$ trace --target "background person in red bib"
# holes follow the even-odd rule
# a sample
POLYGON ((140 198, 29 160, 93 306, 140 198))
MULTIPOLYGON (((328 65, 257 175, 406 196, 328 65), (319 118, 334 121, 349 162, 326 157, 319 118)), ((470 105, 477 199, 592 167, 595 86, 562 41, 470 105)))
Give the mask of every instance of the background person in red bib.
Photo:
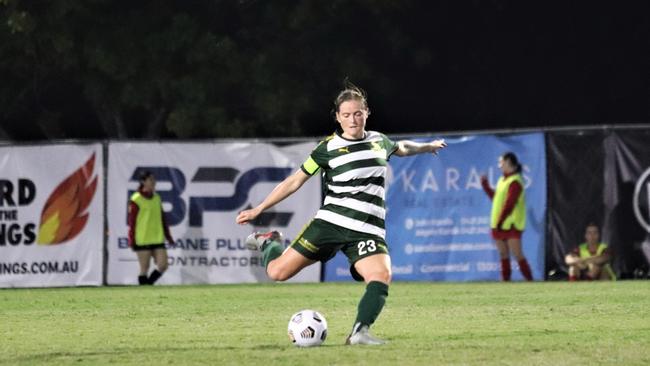
POLYGON ((160 196, 155 191, 156 182, 153 173, 146 171, 139 176, 140 185, 137 191, 131 196, 128 207, 128 217, 129 231, 128 235, 130 247, 136 252, 140 268, 138 279, 139 285, 152 285, 161 277, 168 267, 168 260, 165 245, 165 238, 170 243, 174 242, 165 219, 160 196), (157 267, 149 275, 149 270, 151 258, 157 267))
POLYGON ((532 275, 531 270, 522 250, 521 238, 526 222, 526 209, 523 180, 521 175, 522 167, 516 155, 511 152, 507 152, 499 158, 499 167, 503 174, 499 179, 494 190, 490 187, 487 177, 482 176, 481 181, 483 189, 492 201, 491 220, 492 235, 500 255, 501 265, 501 277, 503 281, 510 281, 511 276, 510 251, 514 255, 518 262, 521 273, 527 281, 532 281, 532 275))

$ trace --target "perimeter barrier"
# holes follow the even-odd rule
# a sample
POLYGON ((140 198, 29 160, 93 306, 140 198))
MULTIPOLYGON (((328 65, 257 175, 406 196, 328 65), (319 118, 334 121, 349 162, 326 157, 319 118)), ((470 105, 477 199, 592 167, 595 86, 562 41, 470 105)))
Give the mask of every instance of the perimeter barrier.
MULTIPOLYGON (((56 141, 34 144, 0 143, 0 287, 37 287, 127 285, 137 284, 137 260, 128 246, 127 201, 136 188, 139 171, 153 171, 175 243, 168 246, 169 268, 160 284, 203 284, 265 282, 266 278, 259 253, 247 251, 242 242, 251 231, 275 229, 283 231, 287 246, 316 212, 322 201, 322 181, 312 178, 298 192, 258 218, 252 225, 240 226, 233 223, 238 212, 260 202, 279 182, 299 168, 319 140, 315 138, 294 139, 183 141, 56 141)), ((386 189, 386 225, 395 281, 498 281, 499 259, 489 234, 490 201, 479 184, 483 174, 493 186, 500 175, 497 158, 508 150, 516 153, 523 164, 528 223, 521 241, 536 280, 565 279, 564 255, 583 240, 585 226, 592 222, 601 226, 602 240, 610 245, 614 253, 613 266, 620 279, 639 278, 647 276, 650 245, 650 125, 627 125, 541 129, 480 131, 390 136, 393 140, 406 139, 421 141, 444 137, 450 146, 438 155, 422 155, 406 158, 392 157, 389 161, 386 189)), ((340 254, 324 265, 316 263, 291 280, 296 282, 351 281, 347 259, 340 254)), ((513 280, 522 280, 513 261, 513 280)))

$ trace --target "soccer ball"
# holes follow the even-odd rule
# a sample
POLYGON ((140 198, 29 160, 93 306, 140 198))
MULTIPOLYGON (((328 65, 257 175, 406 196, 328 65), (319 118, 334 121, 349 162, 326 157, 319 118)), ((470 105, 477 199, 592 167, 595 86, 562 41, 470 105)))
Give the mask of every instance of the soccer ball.
POLYGON ((288 326, 288 335, 293 344, 299 347, 304 347, 319 346, 325 341, 327 334, 327 323, 323 315, 316 311, 312 310, 301 310, 293 315, 290 319, 288 326))

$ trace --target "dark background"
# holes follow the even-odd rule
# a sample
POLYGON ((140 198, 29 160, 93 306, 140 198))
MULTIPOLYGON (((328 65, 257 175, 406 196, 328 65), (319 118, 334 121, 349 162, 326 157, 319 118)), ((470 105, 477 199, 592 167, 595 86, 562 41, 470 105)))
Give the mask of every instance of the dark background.
POLYGON ((396 134, 552 126, 650 122, 650 5, 646 2, 620 1, 371 1, 367 0, 297 1, 86 0, 38 1, 0 0, 0 140, 33 140, 69 138, 197 138, 311 136, 329 135, 335 126, 330 114, 332 101, 346 78, 367 90, 372 113, 368 128, 396 134))
POLYGON ((638 204, 639 213, 647 220, 649 211, 648 199, 643 188, 638 191, 638 201, 634 200, 636 186, 645 187, 646 181, 638 181, 650 167, 650 131, 646 128, 605 129, 554 131, 546 133, 548 178, 546 248, 546 272, 550 279, 560 279, 567 269, 564 263, 564 256, 579 244, 585 241, 584 235, 587 224, 594 223, 600 227, 602 241, 608 243, 613 255, 612 266, 620 279, 640 278, 647 276, 650 258, 643 253, 642 244, 650 240, 650 235, 640 224, 634 212, 634 203, 638 204))

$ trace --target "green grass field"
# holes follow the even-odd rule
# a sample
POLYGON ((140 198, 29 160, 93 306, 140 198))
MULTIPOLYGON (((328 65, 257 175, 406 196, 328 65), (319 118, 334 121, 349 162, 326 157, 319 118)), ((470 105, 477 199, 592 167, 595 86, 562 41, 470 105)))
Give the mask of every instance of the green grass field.
POLYGON ((166 287, 125 287, 0 290, 0 364, 14 365, 71 364, 158 365, 206 364, 307 365, 359 364, 378 365, 497 365, 650 365, 650 281, 614 283, 497 283, 453 284, 431 283, 394 283, 386 307, 373 328, 373 334, 389 341, 387 345, 371 347, 342 345, 356 315, 356 304, 364 288, 362 284, 278 284, 166 287), (286 334, 288 319, 295 311, 310 307, 324 314, 329 324, 329 334, 324 346, 301 350, 291 345, 286 334))

